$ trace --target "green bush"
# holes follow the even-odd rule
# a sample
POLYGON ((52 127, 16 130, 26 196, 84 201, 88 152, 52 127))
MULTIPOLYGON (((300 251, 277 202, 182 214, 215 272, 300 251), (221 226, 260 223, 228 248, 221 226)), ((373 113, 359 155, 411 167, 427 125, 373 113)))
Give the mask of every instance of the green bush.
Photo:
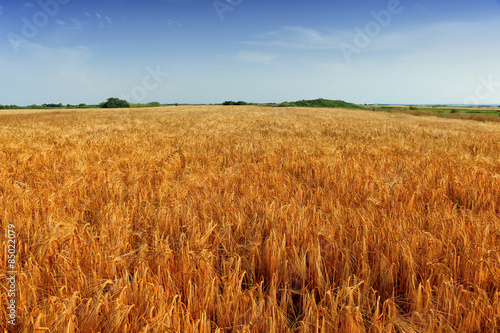
POLYGON ((107 101, 100 104, 100 107, 103 108, 129 108, 130 106, 128 102, 127 101, 116 98, 108 98, 108 100, 107 101))
POLYGON ((20 109, 22 108, 16 105, 2 105, 1 104, 0 109, 20 109))
POLYGON ((251 103, 248 103, 244 101, 236 101, 238 102, 232 101, 225 101, 225 102, 221 104, 224 105, 251 105, 251 103))
POLYGON ((355 104, 346 102, 341 100, 330 100, 319 98, 321 99, 309 100, 304 100, 293 102, 284 102, 277 105, 280 107, 311 107, 332 108, 357 108, 355 109, 362 108, 355 104))
POLYGON ((42 104, 42 107, 53 108, 59 108, 63 107, 63 104, 61 103, 57 104, 53 103, 45 103, 47 104, 42 104))
POLYGON ((146 104, 138 103, 129 103, 130 105, 130 107, 137 108, 155 107, 158 107, 162 105, 158 102, 150 102, 146 104))

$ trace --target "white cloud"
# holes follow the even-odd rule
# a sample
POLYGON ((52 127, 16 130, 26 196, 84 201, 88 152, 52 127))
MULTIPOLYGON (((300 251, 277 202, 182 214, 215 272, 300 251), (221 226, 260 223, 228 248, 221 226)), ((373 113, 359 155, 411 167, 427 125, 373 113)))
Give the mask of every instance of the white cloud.
POLYGON ((101 13, 95 13, 94 15, 96 16, 99 21, 99 27, 104 28, 106 24, 108 26, 106 27, 112 28, 113 26, 113 22, 111 18, 109 16, 100 14, 101 13))
POLYGON ((278 57, 277 55, 268 53, 261 52, 241 51, 235 55, 230 57, 232 59, 237 61, 248 62, 257 63, 268 64, 278 57))
POLYGON ((80 20, 71 17, 70 22, 57 19, 54 22, 59 26, 62 28, 70 30, 79 30, 83 29, 84 26, 89 24, 89 22, 80 20))
POLYGON ((348 33, 341 31, 321 31, 311 28, 299 26, 284 26, 277 30, 264 33, 265 34, 260 35, 258 40, 246 42, 246 44, 258 46, 281 47, 285 47, 297 49, 337 49, 343 38, 348 33))
POLYGON ((363 48, 356 44, 355 38, 358 33, 354 28, 339 30, 320 30, 308 27, 298 26, 285 26, 273 31, 269 31, 259 35, 255 40, 243 42, 248 45, 264 47, 279 47, 308 50, 341 50, 341 44, 346 43, 361 49, 361 53, 371 50, 376 50, 412 52, 423 49, 428 50, 431 54, 435 48, 457 48, 468 49, 485 46, 484 44, 496 45, 498 43, 492 43, 495 34, 500 27, 500 23, 496 21, 482 21, 460 22, 443 22, 413 26, 411 28, 394 32, 390 25, 382 29, 378 35, 369 38, 369 45, 363 48))
POLYGON ((68 26, 68 29, 79 30, 83 28, 84 26, 84 25, 88 24, 88 22, 79 20, 77 19, 72 18, 71 20, 72 24, 68 26))
POLYGON ((105 16, 105 18, 109 26, 112 27, 113 22, 112 22, 111 18, 108 17, 110 16, 105 16))
MULTIPOLYGON (((415 26, 411 28, 396 32, 383 32, 378 36, 374 37, 367 49, 380 50, 398 50, 412 52, 425 50, 432 53, 437 49, 461 49, 465 50, 485 46, 485 41, 494 39, 500 25, 497 21, 473 21, 469 22, 451 21, 446 22, 441 22, 429 25, 415 26)), ((355 36, 351 34, 350 39, 344 40, 353 44, 352 40, 355 36)))
POLYGON ((175 26, 173 25, 180 27, 181 27, 181 24, 179 22, 172 19, 169 19, 168 21, 168 25, 171 26, 175 26))

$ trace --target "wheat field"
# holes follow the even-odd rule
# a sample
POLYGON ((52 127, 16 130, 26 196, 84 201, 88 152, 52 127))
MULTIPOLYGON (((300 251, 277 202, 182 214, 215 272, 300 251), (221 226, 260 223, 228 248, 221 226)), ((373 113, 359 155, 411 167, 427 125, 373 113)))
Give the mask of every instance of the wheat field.
POLYGON ((6 244, 6 225, 14 223, 17 233, 17 307, 15 327, 7 323, 6 249, 1 252, 1 330, 25 332, 500 332, 500 124, 494 123, 339 109, 276 108, 253 106, 176 106, 145 109, 41 111, 0 112, 0 217, 2 244, 6 244))

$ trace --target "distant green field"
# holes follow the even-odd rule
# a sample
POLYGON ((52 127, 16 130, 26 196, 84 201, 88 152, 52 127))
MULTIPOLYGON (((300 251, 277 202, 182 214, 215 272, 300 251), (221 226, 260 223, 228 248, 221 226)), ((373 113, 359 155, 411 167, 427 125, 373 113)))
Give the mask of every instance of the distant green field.
POLYGON ((370 105, 364 105, 363 108, 373 111, 392 112, 396 112, 405 113, 417 116, 434 116, 446 118, 464 119, 480 121, 489 121, 500 122, 500 107, 496 108, 492 107, 477 108, 479 107, 472 108, 464 107, 449 107, 439 106, 435 107, 399 106, 370 105))
POLYGON ((279 104, 268 105, 270 106, 285 107, 303 107, 326 108, 362 109, 371 111, 404 113, 416 116, 435 116, 444 118, 463 119, 467 120, 484 121, 500 122, 500 107, 456 107, 439 105, 433 106, 415 106, 409 105, 405 106, 385 105, 360 105, 339 100, 329 100, 320 98, 313 100, 303 100, 292 102, 283 102, 279 104))
POLYGON ((500 114, 500 107, 496 108, 478 108, 456 107, 427 107, 405 106, 364 106, 364 108, 370 109, 374 111, 385 111, 389 112, 396 111, 413 111, 428 112, 440 114, 452 114, 461 113, 466 114, 485 115, 496 116, 500 114))

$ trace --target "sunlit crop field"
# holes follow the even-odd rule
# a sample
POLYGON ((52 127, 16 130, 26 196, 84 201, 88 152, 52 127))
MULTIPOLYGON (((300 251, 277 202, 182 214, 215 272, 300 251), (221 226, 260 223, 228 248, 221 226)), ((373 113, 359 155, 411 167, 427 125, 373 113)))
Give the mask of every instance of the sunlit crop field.
MULTIPOLYGON (((253 106, 174 106, 148 109, 41 111, 16 111, 0 113, 0 217, 2 244, 7 244, 7 225, 15 224, 17 245, 16 330, 25 332, 500 332, 500 124, 493 123, 338 109, 272 108, 253 106)), ((2 331, 7 328, 7 249, 0 251, 2 293, 0 312, 2 331)))

